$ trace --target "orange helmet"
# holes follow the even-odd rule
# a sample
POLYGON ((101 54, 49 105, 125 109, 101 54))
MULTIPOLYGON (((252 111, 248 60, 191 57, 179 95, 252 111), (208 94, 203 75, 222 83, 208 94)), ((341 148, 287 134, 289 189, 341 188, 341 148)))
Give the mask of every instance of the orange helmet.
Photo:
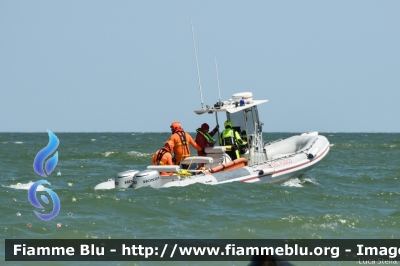
POLYGON ((171 125, 171 129, 175 130, 181 128, 181 126, 180 122, 173 122, 171 125))
POLYGON ((164 147, 170 151, 172 151, 174 147, 174 142, 171 140, 167 140, 165 143, 164 147))

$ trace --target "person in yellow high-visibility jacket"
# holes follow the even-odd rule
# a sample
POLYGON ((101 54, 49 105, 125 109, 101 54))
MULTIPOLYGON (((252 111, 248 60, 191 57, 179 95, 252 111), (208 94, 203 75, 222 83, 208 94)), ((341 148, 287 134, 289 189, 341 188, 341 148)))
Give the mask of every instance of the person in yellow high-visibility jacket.
POLYGON ((226 147, 226 152, 232 159, 232 160, 240 158, 239 151, 239 146, 243 146, 247 144, 247 142, 243 141, 240 136, 238 132, 235 131, 232 127, 232 123, 230 120, 226 120, 224 124, 225 129, 222 131, 220 139, 220 145, 226 147))

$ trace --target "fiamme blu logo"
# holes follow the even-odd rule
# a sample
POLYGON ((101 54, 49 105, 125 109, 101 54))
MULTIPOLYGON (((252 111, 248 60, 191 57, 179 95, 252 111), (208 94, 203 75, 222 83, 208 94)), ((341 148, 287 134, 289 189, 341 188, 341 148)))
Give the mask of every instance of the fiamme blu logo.
MULTIPOLYGON (((55 168, 57 164, 58 160, 58 151, 50 158, 46 160, 57 148, 59 144, 59 141, 55 134, 54 134, 49 130, 47 130, 49 139, 47 146, 38 152, 34 160, 33 167, 35 172, 39 175, 43 177, 48 177, 55 168)), ((34 211, 38 218, 45 220, 50 220, 56 216, 57 216, 60 210, 60 201, 57 194, 50 189, 46 188, 44 190, 49 194, 53 202, 53 209, 50 214, 45 214, 34 211)), ((32 185, 28 191, 28 198, 31 204, 37 208, 44 209, 44 208, 37 199, 36 194, 37 190, 40 185, 52 185, 46 180, 39 180, 32 185)), ((49 200, 46 195, 41 195, 41 199, 45 204, 49 204, 49 200)))

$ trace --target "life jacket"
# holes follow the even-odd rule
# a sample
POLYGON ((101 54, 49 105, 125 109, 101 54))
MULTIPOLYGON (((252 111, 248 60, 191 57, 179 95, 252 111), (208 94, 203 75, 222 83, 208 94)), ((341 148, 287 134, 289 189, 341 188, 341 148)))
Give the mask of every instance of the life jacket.
POLYGON ((222 143, 221 145, 226 146, 230 145, 235 146, 236 144, 235 131, 231 128, 226 128, 222 133, 221 135, 222 143))
POLYGON ((208 143, 213 143, 214 141, 212 137, 207 133, 205 133, 199 129, 196 129, 196 133, 197 132, 203 136, 206 140, 208 143))
POLYGON ((157 164, 160 165, 164 165, 167 163, 162 162, 162 158, 164 155, 165 154, 169 152, 170 151, 165 150, 167 149, 162 148, 158 153, 156 160, 157 164))
POLYGON ((184 156, 190 154, 189 146, 186 139, 186 133, 182 130, 184 129, 179 129, 174 132, 175 133, 179 136, 179 137, 181 141, 182 142, 176 143, 175 142, 175 146, 179 146, 183 145, 185 148, 186 154, 181 154, 184 156))

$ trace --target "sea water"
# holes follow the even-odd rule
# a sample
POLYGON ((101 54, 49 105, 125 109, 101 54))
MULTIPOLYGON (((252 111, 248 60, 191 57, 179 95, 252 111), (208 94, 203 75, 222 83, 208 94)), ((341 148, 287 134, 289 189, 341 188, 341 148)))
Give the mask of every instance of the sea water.
MULTIPOLYGON (((1 171, 0 202, 0 228, 2 239, 71 239, 239 239, 396 239, 400 239, 400 133, 320 133, 328 138, 331 146, 328 155, 314 168, 302 176, 281 184, 246 183, 238 182, 214 186, 201 184, 157 190, 151 188, 99 191, 94 190, 95 185, 114 177, 116 173, 131 169, 144 170, 150 163, 151 157, 169 137, 170 133, 56 133, 60 143, 57 149, 59 158, 55 170, 46 178, 40 176, 33 170, 33 161, 36 155, 48 142, 47 132, 39 133, 0 133, 0 167, 1 171), (27 193, 29 184, 45 178, 52 184, 48 187, 58 194, 62 208, 56 217, 48 221, 43 221, 34 214, 36 208, 29 202, 27 193)), ((102 262, 106 265, 249 265, 244 262, 102 262)), ((4 240, 0 245, 0 263, 12 265, 91 265, 100 263, 66 262, 20 262, 16 263, 4 262, 4 240)), ((355 265, 361 262, 300 262, 292 261, 293 265, 355 265)), ((291 136, 299 133, 264 133, 264 142, 291 136)))

